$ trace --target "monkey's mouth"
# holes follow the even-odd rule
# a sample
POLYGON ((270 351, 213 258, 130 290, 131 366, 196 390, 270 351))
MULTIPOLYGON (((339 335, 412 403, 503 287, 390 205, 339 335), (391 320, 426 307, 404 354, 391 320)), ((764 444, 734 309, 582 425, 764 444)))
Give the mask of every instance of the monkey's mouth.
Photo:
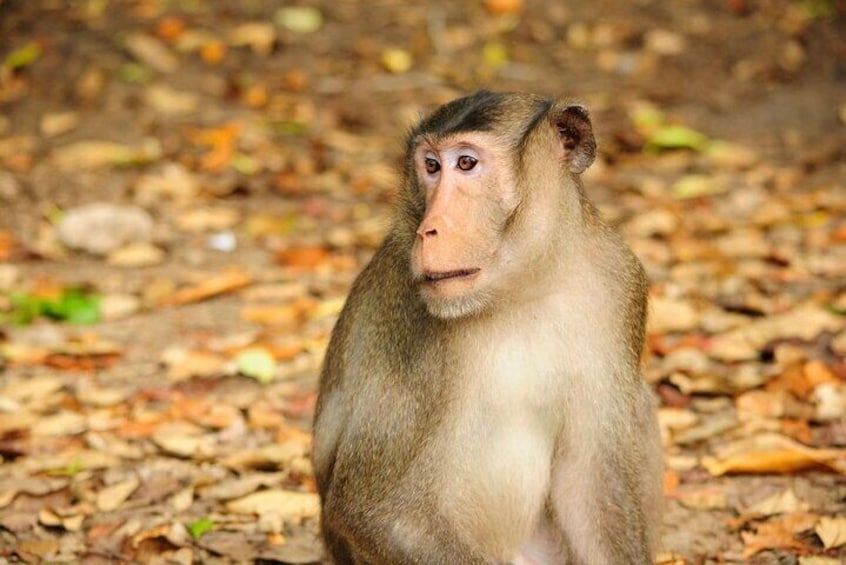
POLYGON ((469 279, 479 273, 481 269, 479 268, 472 268, 470 269, 462 269, 438 272, 434 271, 428 271, 423 273, 421 280, 424 284, 436 284, 444 281, 453 280, 469 279))

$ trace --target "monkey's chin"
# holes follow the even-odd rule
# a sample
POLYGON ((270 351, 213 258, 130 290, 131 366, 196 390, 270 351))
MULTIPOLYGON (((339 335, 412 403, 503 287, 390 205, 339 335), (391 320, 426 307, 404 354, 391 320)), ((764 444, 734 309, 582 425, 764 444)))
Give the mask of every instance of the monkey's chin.
POLYGON ((477 313, 485 308, 488 302, 486 293, 479 289, 477 283, 478 273, 474 273, 473 276, 437 281, 421 281, 420 286, 421 296, 429 314, 434 317, 447 320, 467 317, 477 313))

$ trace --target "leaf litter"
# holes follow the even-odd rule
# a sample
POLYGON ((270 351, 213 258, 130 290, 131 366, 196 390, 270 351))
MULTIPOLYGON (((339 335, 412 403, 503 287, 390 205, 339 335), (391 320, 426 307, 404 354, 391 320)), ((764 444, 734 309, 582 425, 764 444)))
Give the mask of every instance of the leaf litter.
POLYGON ((846 469, 846 191, 842 161, 846 104, 821 62, 836 57, 834 28, 843 14, 834 2, 733 2, 704 6, 673 4, 660 12, 613 2, 601 20, 587 7, 495 0, 474 7, 445 3, 388 7, 362 18, 358 3, 272 8, 231 6, 216 2, 176 9, 165 3, 88 2, 61 13, 36 2, 0 23, 6 47, 0 54, 0 103, 12 111, 0 119, 0 559, 30 562, 109 560, 164 562, 318 562, 317 510, 309 430, 320 360, 349 286, 383 236, 400 177, 394 168, 403 132, 422 111, 481 86, 577 96, 590 106, 599 135, 600 156, 589 174, 588 190, 642 259, 652 283, 644 373, 660 399, 667 502, 660 563, 739 562, 829 564, 845 559, 846 469), (68 86, 58 98, 49 85, 56 76, 68 86))

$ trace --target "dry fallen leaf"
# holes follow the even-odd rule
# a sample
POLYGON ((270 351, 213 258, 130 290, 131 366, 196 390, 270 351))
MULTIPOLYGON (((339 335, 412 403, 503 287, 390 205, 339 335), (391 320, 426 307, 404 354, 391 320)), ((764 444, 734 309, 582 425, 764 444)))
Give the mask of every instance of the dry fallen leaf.
POLYGON ((212 276, 195 285, 179 289, 166 302, 171 305, 181 305, 200 301, 223 294, 235 291, 250 285, 253 281, 251 275, 240 269, 231 269, 212 276))
POLYGON ((813 527, 817 519, 816 515, 808 513, 794 513, 756 525, 756 532, 742 531, 741 536, 745 545, 743 556, 747 559, 759 551, 770 549, 802 550, 806 547, 805 543, 796 538, 797 534, 813 527))
POLYGON ((803 470, 823 467, 846 475, 846 449, 817 449, 806 446, 784 436, 776 434, 762 434, 735 442, 726 447, 718 457, 707 456, 702 458, 702 464, 712 475, 717 476, 732 473, 791 473, 803 470))
POLYGON ((31 428, 31 432, 33 436, 62 436, 78 434, 88 430, 88 424, 86 416, 80 413, 68 410, 64 410, 51 415, 41 417, 31 428))
POLYGON ((323 247, 291 247, 293 248, 282 249, 276 252, 275 256, 275 260, 279 263, 284 266, 301 269, 312 269, 325 263, 328 259, 330 255, 328 250, 323 247))
POLYGON ((105 512, 109 512, 117 509, 136 491, 140 484, 140 479, 134 475, 129 478, 120 482, 103 488, 97 492, 96 505, 99 510, 105 512))
POLYGON ((242 514, 266 514, 270 513, 279 515, 285 520, 299 520, 305 518, 315 518, 319 512, 319 500, 317 494, 277 489, 269 489, 261 491, 230 501, 226 506, 229 511, 242 514))
POLYGON ((212 434, 204 434, 202 428, 190 424, 186 422, 175 422, 159 425, 152 438, 156 445, 169 454, 180 457, 204 459, 211 457, 215 454, 217 442, 216 437, 212 434))
POLYGON ((746 513, 755 515, 766 516, 770 516, 778 514, 784 514, 808 511, 810 508, 808 504, 798 499, 793 489, 788 487, 788 489, 760 501, 746 509, 746 513))
POLYGON ((678 490, 673 494, 673 498, 678 500, 681 504, 688 508, 702 510, 708 510, 725 509, 729 507, 727 494, 724 489, 717 487, 710 487, 691 490, 678 490))
POLYGON ((846 517, 821 517, 815 528, 815 532, 819 537, 823 543, 825 549, 829 549, 839 547, 846 544, 846 517))

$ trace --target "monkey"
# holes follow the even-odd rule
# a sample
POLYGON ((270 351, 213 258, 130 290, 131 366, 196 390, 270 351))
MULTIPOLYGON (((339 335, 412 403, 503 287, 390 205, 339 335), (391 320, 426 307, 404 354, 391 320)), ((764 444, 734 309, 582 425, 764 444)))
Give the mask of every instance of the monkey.
POLYGON ((648 283, 639 260, 588 199, 580 176, 594 161, 597 147, 589 114, 584 105, 536 95, 482 91, 446 103, 421 120, 408 132, 402 186, 385 240, 355 280, 330 337, 319 380, 313 432, 312 460, 321 506, 320 528, 329 561, 338 564, 412 564, 615 565, 652 563, 660 519, 662 458, 654 397, 641 374, 648 283))

